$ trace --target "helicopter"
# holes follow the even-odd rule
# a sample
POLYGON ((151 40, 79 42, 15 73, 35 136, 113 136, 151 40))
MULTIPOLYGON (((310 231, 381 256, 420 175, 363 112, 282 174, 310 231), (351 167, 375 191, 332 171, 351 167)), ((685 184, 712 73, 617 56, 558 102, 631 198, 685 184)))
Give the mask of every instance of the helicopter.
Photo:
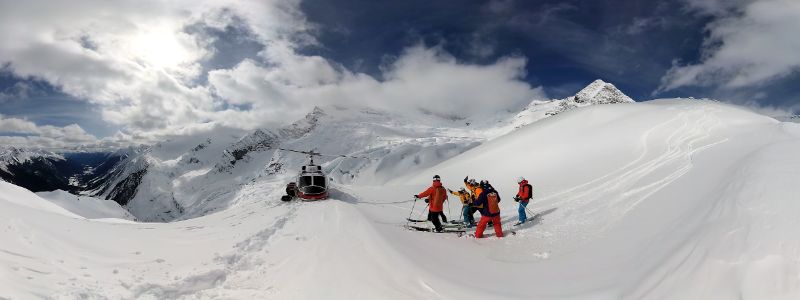
POLYGON ((309 159, 309 163, 301 167, 301 169, 295 181, 288 183, 286 187, 286 194, 281 197, 281 201, 290 201, 296 198, 305 201, 327 200, 329 196, 328 190, 329 184, 328 178, 323 171, 321 166, 314 163, 314 157, 319 156, 342 157, 350 158, 371 159, 366 157, 360 157, 344 155, 336 155, 324 154, 313 151, 305 151, 282 148, 275 148, 278 150, 303 154, 308 155, 309 159))

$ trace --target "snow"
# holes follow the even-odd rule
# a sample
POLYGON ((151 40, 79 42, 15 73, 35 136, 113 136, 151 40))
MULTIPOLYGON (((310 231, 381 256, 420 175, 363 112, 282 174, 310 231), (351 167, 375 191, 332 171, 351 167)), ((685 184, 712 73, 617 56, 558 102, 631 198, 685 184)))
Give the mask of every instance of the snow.
MULTIPOLYGON (((416 122, 384 112, 322 109, 317 129, 276 135, 285 147, 316 147, 319 152, 358 154, 374 158, 366 162, 342 158, 324 159, 324 168, 337 179, 329 201, 281 203, 282 187, 305 157, 268 150, 257 151, 231 166, 230 172, 218 172, 224 151, 238 139, 215 137, 193 156, 204 163, 188 163, 187 150, 205 142, 205 138, 185 142, 183 147, 163 146, 149 151, 150 187, 174 188, 175 199, 193 212, 171 223, 110 222, 83 218, 11 184, 0 182, 0 297, 8 298, 269 299, 795 299, 800 298, 800 233, 797 220, 800 170, 800 125, 782 122, 718 102, 674 99, 575 108, 537 121, 476 122, 467 127, 420 117, 416 122), (464 175, 490 180, 500 192, 504 228, 516 220, 515 177, 524 175, 534 186, 534 198, 528 209, 540 215, 517 229, 517 235, 479 240, 452 235, 408 231, 402 228, 406 217, 423 214, 424 203, 414 203, 410 196, 424 190, 433 174, 441 175, 446 187, 459 188, 464 175), (270 175, 264 166, 277 161, 286 167, 270 175), (212 191, 226 191, 226 197, 197 197, 212 191), (343 180, 347 169, 359 174, 349 181, 343 180), (209 213, 200 213, 203 206, 218 208, 209 213), (346 143, 325 139, 344 136, 346 143)), ((458 219, 459 203, 444 208, 450 218, 458 219)), ((557 104, 541 101, 528 108, 557 104)), ((525 116, 535 119, 541 116, 530 111, 525 116)), ((265 139, 243 143, 250 147, 265 139)))
POLYGON ((57 205, 75 214, 88 219, 101 219, 108 218, 115 219, 136 220, 133 216, 116 202, 109 200, 104 200, 92 197, 74 195, 62 190, 47 192, 38 192, 36 195, 57 205))

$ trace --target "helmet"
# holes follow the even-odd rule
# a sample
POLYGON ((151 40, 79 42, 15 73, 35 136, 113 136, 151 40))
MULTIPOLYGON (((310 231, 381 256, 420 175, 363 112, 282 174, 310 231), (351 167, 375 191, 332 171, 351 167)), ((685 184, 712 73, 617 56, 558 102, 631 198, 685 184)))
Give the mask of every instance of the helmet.
POLYGON ((438 175, 434 175, 433 178, 434 181, 440 181, 440 176, 438 175))
POLYGON ((474 179, 470 179, 469 181, 470 185, 478 185, 478 182, 474 179))
POLYGON ((520 183, 525 180, 525 178, 521 176, 520 176, 518 177, 517 178, 517 183, 520 183))
POLYGON ((487 183, 488 185, 487 181, 483 180, 481 180, 480 183, 480 187, 484 188, 487 187, 487 183))

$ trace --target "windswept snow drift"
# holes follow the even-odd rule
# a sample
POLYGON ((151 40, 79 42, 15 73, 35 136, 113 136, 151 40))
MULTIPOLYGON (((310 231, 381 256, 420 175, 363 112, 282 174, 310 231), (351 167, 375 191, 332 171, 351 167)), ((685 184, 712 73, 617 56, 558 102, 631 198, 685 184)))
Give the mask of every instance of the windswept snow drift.
MULTIPOLYGON (((286 204, 277 200, 284 182, 252 180, 234 194, 231 208, 195 219, 168 223, 110 223, 83 219, 13 185, 0 183, 0 298, 109 298, 366 299, 639 299, 643 298, 716 299, 797 299, 800 295, 800 232, 798 228, 800 161, 800 129, 797 124, 785 123, 711 101, 672 100, 580 108, 522 127, 505 136, 486 142, 427 170, 408 168, 416 175, 393 179, 388 184, 337 186, 328 201, 286 204), (447 187, 458 188, 464 175, 490 180, 502 194, 503 223, 508 227, 516 217, 514 178, 523 175, 534 185, 534 199, 529 208, 540 215, 519 228, 515 236, 477 240, 449 235, 402 230, 405 217, 421 214, 424 204, 410 202, 410 196, 421 191, 434 173, 441 175, 447 187)), ((460 204, 452 203, 450 217, 456 219, 460 204)))

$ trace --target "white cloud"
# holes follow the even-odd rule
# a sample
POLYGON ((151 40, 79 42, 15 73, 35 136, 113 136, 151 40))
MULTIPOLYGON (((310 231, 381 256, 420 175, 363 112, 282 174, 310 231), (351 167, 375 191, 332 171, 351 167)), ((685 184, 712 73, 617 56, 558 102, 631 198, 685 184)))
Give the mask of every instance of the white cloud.
POLYGON ((792 0, 725 1, 721 0, 689 0, 690 7, 700 13, 716 16, 716 20, 707 26, 709 36, 704 44, 703 57, 700 63, 691 65, 682 65, 677 62, 663 77, 658 91, 665 91, 685 86, 718 86, 729 89, 755 86, 788 76, 800 70, 800 39, 797 31, 800 26, 800 1, 792 0))
POLYGON ((7 146, 48 148, 56 148, 73 147, 81 145, 96 143, 98 141, 96 137, 84 131, 79 125, 73 124, 62 127, 48 125, 40 126, 27 120, 18 118, 6 118, 0 114, 0 145, 7 146), (17 134, 10 136, 7 134, 17 134))
POLYGON ((23 134, 32 133, 37 133, 37 127, 35 123, 23 119, 15 118, 5 118, 0 114, 0 132, 15 133, 23 134))
POLYGON ((232 15, 244 20, 251 31, 266 43, 287 44, 293 33, 305 30, 304 19, 296 17, 292 8, 296 1, 99 1, 89 0, 62 2, 33 0, 24 2, 12 1, 0 1, 0 39, 8 42, 0 44, 0 63, 8 63, 8 69, 18 76, 39 78, 53 84, 69 94, 99 105, 106 121, 127 126, 132 130, 147 130, 192 124, 203 120, 203 115, 215 110, 216 105, 207 88, 193 84, 202 72, 202 63, 212 52, 209 39, 201 34, 189 34, 185 30, 189 25, 200 24, 213 27, 223 27, 233 22, 232 15))
POLYGON ((189 132, 210 124, 246 129, 288 122, 300 117, 316 105, 334 104, 367 105, 406 111, 423 109, 444 116, 467 116, 522 107, 533 98, 545 97, 540 89, 534 89, 522 80, 526 59, 518 57, 503 58, 491 65, 472 65, 459 62, 439 48, 411 47, 393 62, 385 66, 382 80, 348 70, 319 56, 300 55, 298 47, 315 44, 314 25, 308 23, 299 8, 299 0, 249 1, 143 0, 111 1, 93 0, 59 1, 29 0, 24 2, 0 0, 0 40, 15 42, 0 44, 0 64, 8 64, 8 70, 19 76, 44 80, 69 94, 97 105, 104 120, 124 128, 120 133, 103 141, 150 142, 177 132, 189 132), (249 34, 245 37, 263 45, 263 50, 255 57, 244 60, 231 69, 205 70, 203 66, 214 54, 212 37, 188 29, 199 25, 223 30, 227 26, 243 26, 249 34), (206 74, 209 83, 200 83, 206 74))
POLYGON ((264 124, 264 120, 282 122, 298 118, 309 111, 312 106, 329 104, 370 106, 405 112, 418 112, 422 110, 446 117, 467 117, 522 108, 534 98, 545 98, 541 89, 533 89, 520 78, 524 76, 526 60, 518 57, 504 58, 494 64, 483 66, 462 64, 439 48, 428 48, 418 45, 407 49, 398 59, 383 68, 383 82, 372 77, 333 67, 326 61, 318 57, 295 57, 283 60, 280 64, 264 67, 247 60, 230 70, 220 70, 211 72, 209 79, 217 94, 233 103, 252 105, 252 109, 246 112, 228 112, 238 118, 223 118, 218 121, 230 126, 245 127, 249 124, 264 124))

